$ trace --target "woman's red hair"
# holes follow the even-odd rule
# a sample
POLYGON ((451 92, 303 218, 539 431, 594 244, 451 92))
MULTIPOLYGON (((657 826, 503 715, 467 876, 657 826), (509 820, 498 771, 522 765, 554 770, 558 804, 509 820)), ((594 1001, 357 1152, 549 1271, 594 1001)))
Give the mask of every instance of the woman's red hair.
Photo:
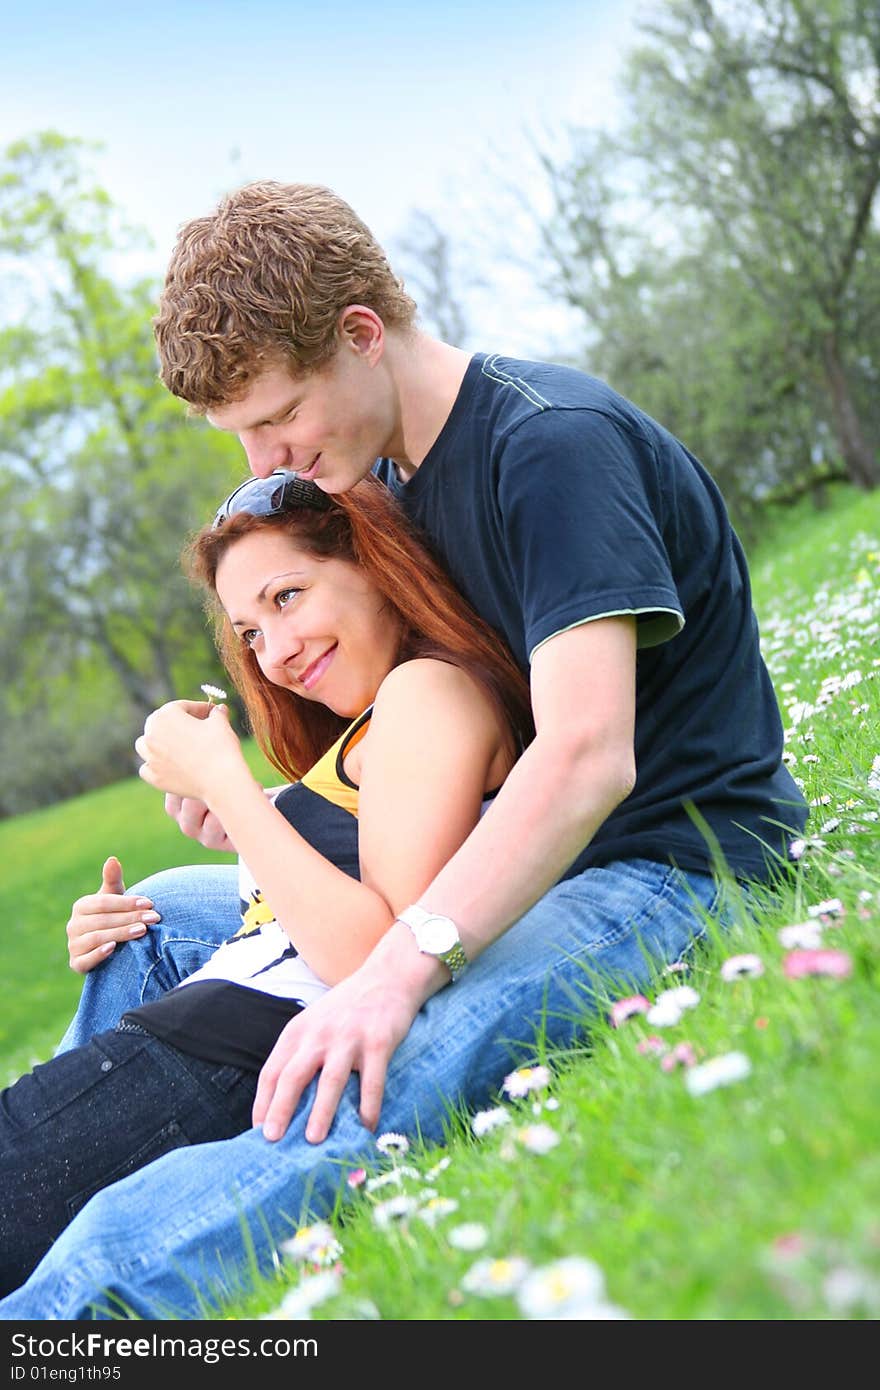
POLYGON ((253 733, 266 756, 286 777, 296 780, 324 754, 349 722, 317 702, 305 700, 271 683, 261 672, 253 652, 232 629, 216 599, 216 573, 221 556, 241 536, 268 529, 287 532, 298 546, 320 557, 353 560, 400 617, 403 632, 397 661, 431 656, 461 667, 485 689, 508 725, 514 752, 529 742, 534 733, 527 681, 498 635, 474 612, 411 526, 383 484, 369 475, 348 492, 335 496, 326 512, 302 507, 265 517, 237 513, 215 529, 206 527, 192 539, 185 555, 191 575, 209 590, 209 604, 220 656, 245 704, 253 733))

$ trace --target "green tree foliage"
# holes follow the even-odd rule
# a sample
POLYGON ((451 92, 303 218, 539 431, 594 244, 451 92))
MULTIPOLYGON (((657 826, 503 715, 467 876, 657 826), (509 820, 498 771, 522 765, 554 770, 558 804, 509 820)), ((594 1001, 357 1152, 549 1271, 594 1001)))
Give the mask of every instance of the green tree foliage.
POLYGON ((0 812, 10 813, 131 771, 131 741, 149 709, 179 694, 197 695, 199 683, 219 670, 197 597, 181 573, 179 555, 187 533, 203 522, 214 501, 243 471, 236 443, 191 419, 158 382, 151 324, 158 287, 151 280, 114 278, 109 267, 133 245, 106 194, 89 180, 84 145, 51 133, 10 145, 0 161, 0 265, 5 321, 0 328, 0 506, 4 520, 0 559, 0 656, 5 672, 4 725, 0 738, 5 784, 0 790, 0 812))
POLYGON ((880 241, 876 212, 880 165, 880 9, 861 0, 666 0, 642 26, 643 41, 630 57, 626 83, 631 109, 624 137, 613 140, 576 132, 570 160, 545 160, 557 210, 545 229, 545 240, 562 294, 587 317, 591 364, 686 437, 714 471, 742 516, 764 495, 787 497, 835 475, 868 489, 878 484, 880 297, 875 270, 880 241))

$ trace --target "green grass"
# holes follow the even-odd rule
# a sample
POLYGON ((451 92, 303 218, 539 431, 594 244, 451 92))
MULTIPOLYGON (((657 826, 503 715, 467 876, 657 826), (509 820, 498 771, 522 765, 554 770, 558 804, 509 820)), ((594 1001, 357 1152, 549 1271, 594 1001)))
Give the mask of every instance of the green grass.
MULTIPOLYGON (((551 1290, 542 1317, 558 1316, 565 1279, 555 1263, 576 1257, 604 1283, 605 1314, 641 1319, 874 1319, 880 1312, 880 1123, 875 1072, 880 1039, 878 1000, 880 901, 880 755, 880 496, 839 495, 830 513, 792 512, 751 562, 764 650, 783 707, 787 760, 813 804, 808 843, 791 886, 725 938, 712 931, 686 979, 700 997, 675 1026, 659 1027, 637 1014, 615 1030, 605 1018, 593 1029, 590 1051, 551 1059, 548 1081, 522 1099, 497 1098, 507 1123, 477 1139, 466 1116, 451 1116, 447 1148, 392 1157, 377 1152, 370 1178, 397 1171, 385 1186, 349 1188, 332 1225, 338 1290, 312 1308, 313 1319, 511 1319, 527 1316, 519 1260, 551 1290), (845 977, 788 978, 779 928, 816 919, 810 911, 833 897, 843 908, 819 919, 824 946, 843 952, 852 969, 845 977), (676 1046, 687 1043, 698 1063, 733 1052, 746 1057, 749 1074, 703 1095, 690 1093, 687 1066, 668 1067, 676 1046), (764 973, 728 982, 719 973, 726 958, 745 951, 759 956, 764 973), (465 1222, 482 1228, 484 1244, 468 1251, 455 1243, 465 1222), (487 1258, 493 1293, 479 1292, 473 1266, 487 1258), (554 1146, 535 1153, 528 1127, 541 1125, 554 1146), (653 1036, 665 1052, 639 1046, 653 1036)), ((71 898, 90 888, 106 852, 119 853, 129 880, 149 869, 194 857, 147 789, 135 781, 2 826, 7 914, 0 1005, 3 1057, 12 1072, 28 1049, 40 1055, 61 1031, 78 986, 65 972, 64 922, 71 898)), ((320 1261, 287 1258, 279 1271, 223 1315, 246 1318, 276 1313, 291 1288, 312 1289, 320 1261)), ((665 974, 655 981, 651 996, 684 978, 665 974)))
MULTIPOLYGON (((135 776, 68 801, 0 823, 0 923, 0 1077, 18 1075, 34 1060, 49 1056, 79 998, 81 979, 68 969, 65 927, 73 900, 100 887, 102 863, 111 852, 119 857, 128 886, 160 868, 186 863, 231 862, 231 856, 216 856, 182 835, 164 811, 163 798, 135 776)), ((251 743, 247 751, 254 773, 272 785, 280 780, 251 743)))

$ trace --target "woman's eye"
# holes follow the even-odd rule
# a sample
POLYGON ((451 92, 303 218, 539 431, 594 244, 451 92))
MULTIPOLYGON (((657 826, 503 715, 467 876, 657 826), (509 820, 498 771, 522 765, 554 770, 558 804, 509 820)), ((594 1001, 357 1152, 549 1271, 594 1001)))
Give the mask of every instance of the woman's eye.
POLYGON ((279 608, 283 608, 297 596, 300 590, 293 588, 289 588, 281 591, 276 595, 275 601, 279 608))
POLYGON ((255 641, 260 634, 259 629, 248 629, 241 632, 241 639, 246 646, 252 647, 255 641))

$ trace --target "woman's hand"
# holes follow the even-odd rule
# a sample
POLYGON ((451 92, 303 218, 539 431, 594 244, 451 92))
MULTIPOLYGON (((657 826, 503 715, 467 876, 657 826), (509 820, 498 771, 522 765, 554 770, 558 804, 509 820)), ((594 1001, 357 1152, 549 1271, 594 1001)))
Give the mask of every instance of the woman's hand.
POLYGON ((120 861, 111 855, 103 866, 101 887, 98 892, 81 898, 74 903, 67 929, 70 968, 78 973, 87 973, 109 957, 117 944, 144 935, 149 925, 158 923, 160 916, 149 899, 126 896, 120 861))
POLYGON ((141 778, 158 789, 182 798, 193 799, 210 804, 210 788, 229 776, 237 764, 246 769, 238 738, 229 724, 226 706, 182 700, 168 703, 148 716, 142 734, 135 743, 136 752, 144 761, 139 771, 141 778))

